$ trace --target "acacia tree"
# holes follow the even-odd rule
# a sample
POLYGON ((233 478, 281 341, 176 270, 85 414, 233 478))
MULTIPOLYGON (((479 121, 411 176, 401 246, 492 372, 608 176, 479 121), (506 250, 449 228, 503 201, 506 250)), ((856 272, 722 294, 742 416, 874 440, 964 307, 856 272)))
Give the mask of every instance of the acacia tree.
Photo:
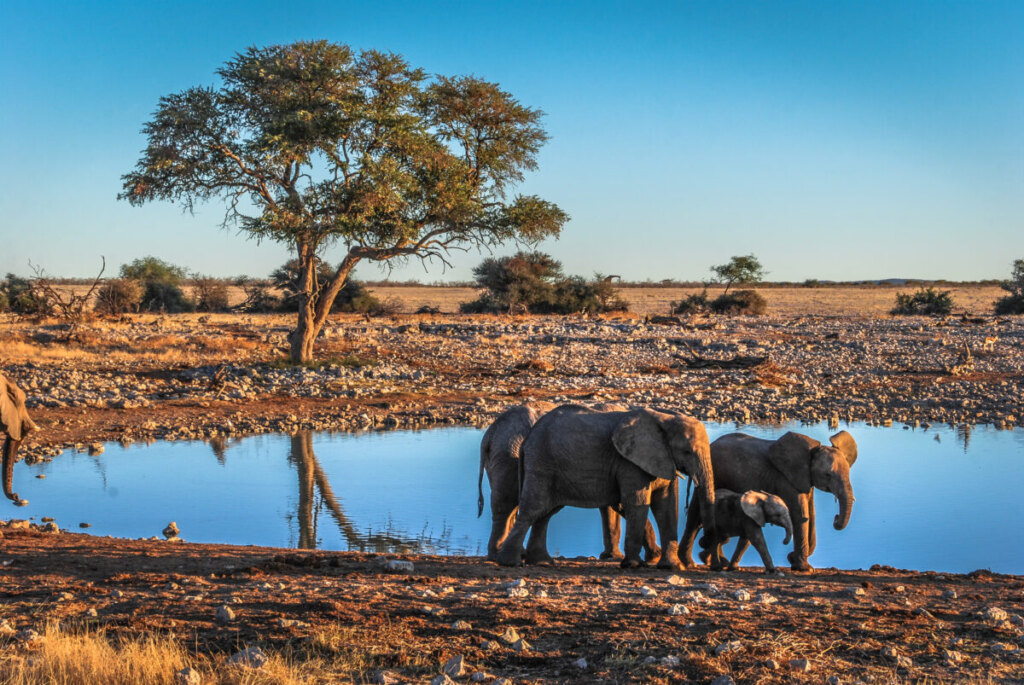
POLYGON ((725 293, 727 294, 732 284, 749 284, 758 283, 763 279, 765 272, 756 255, 750 254, 742 256, 733 256, 727 264, 712 266, 710 270, 716 274, 717 280, 726 283, 725 293))
POLYGON ((219 68, 220 87, 198 87, 161 98, 153 118, 142 128, 149 142, 134 170, 124 176, 120 198, 138 206, 152 200, 180 201, 190 211, 196 202, 219 198, 226 202, 224 226, 235 226, 259 240, 270 239, 290 245, 299 261, 302 287, 297 324, 291 336, 291 359, 301 363, 312 358, 314 342, 351 270, 362 260, 384 261, 412 257, 445 261, 450 251, 514 240, 530 243, 558 234, 569 217, 557 206, 536 196, 510 195, 513 186, 536 167, 536 154, 548 137, 540 124, 542 112, 521 104, 496 84, 473 77, 428 76, 397 54, 370 50, 356 53, 345 45, 320 41, 247 49, 219 68), (320 284, 316 261, 330 245, 341 242, 347 251, 325 285, 320 284))

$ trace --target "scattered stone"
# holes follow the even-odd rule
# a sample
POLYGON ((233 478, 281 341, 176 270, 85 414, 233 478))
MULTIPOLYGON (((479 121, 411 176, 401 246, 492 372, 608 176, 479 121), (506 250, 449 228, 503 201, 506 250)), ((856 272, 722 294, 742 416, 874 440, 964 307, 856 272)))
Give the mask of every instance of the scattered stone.
POLYGON ((50 521, 45 523, 41 526, 40 530, 47 533, 57 534, 60 533, 60 528, 54 521, 50 521))
POLYGON ((300 620, 282 618, 278 618, 274 624, 281 628, 305 628, 309 626, 309 624, 300 620))
POLYGON ((489 640, 484 640, 481 644, 481 648, 488 651, 492 651, 497 649, 501 646, 497 642, 489 640))
POLYGON ((462 677, 466 673, 467 669, 464 656, 462 655, 457 655, 446 662, 442 668, 443 673, 452 679, 456 679, 462 677))
POLYGON ((644 597, 655 597, 658 595, 657 591, 652 588, 648 586, 642 586, 640 590, 640 594, 644 597))
POLYGON ((507 627, 503 634, 500 637, 501 640, 507 644, 512 645, 522 638, 514 627, 507 627))
POLYGON ((412 573, 414 570, 414 566, 413 562, 405 560, 388 560, 385 567, 388 571, 404 573, 412 573))
POLYGON ((378 685, 397 685, 401 680, 389 671, 381 670, 375 671, 371 677, 371 683, 378 685))
POLYGON ((96 456, 100 455, 104 453, 105 449, 103 444, 98 442, 94 442, 88 446, 88 454, 91 456, 96 456))
POLYGON ((690 612, 689 608, 682 604, 673 604, 668 611, 669 615, 688 615, 690 612))
POLYGON ((751 593, 744 589, 740 589, 733 592, 732 595, 737 601, 744 602, 751 600, 751 593))
POLYGON ((791 659, 789 663, 790 669, 797 672, 801 672, 805 673, 811 671, 811 666, 809 660, 805 658, 800 659, 791 659))
POLYGON ((696 603, 707 603, 711 601, 699 590, 692 590, 685 593, 682 597, 685 601, 696 603))
POLYGON ((264 652, 258 647, 251 647, 234 654, 226 660, 229 665, 258 669, 262 668, 267 663, 268 658, 264 652))
POLYGON ((721 675, 710 681, 710 685, 736 685, 735 681, 730 676, 726 675, 721 675))
POLYGON ((774 604, 778 602, 778 599, 774 596, 768 593, 762 593, 758 595, 757 600, 760 604, 769 605, 774 604))
POLYGON ((457 620, 451 624, 451 628, 454 630, 464 631, 472 629, 472 625, 468 622, 460 619, 461 620, 457 620))
POLYGON ((661 659, 661 665, 672 668, 680 667, 681 661, 678 656, 673 655, 669 655, 661 659))
POLYGON ((507 597, 514 598, 524 598, 529 596, 530 591, 524 587, 509 587, 506 591, 507 597))
POLYGON ((955 590, 945 590, 941 595, 943 599, 951 600, 956 599, 958 596, 955 590))
POLYGON ((111 597, 117 599, 121 599, 124 595, 123 591, 119 590, 115 590, 111 592, 111 597))
POLYGON ((769 670, 777 670, 782 667, 777 660, 773 659, 767 659, 764 663, 765 668, 769 670))
POLYGON ((14 635, 16 631, 12 624, 6 619, 0 619, 0 636, 7 637, 14 635))
POLYGON ((533 646, 524 639, 520 638, 511 645, 513 651, 518 652, 523 652, 529 650, 533 646))
POLYGON ((441 674, 432 679, 430 682, 431 685, 454 685, 455 681, 450 678, 447 674, 441 674))
POLYGON ((469 678, 471 682, 482 682, 487 679, 488 675, 482 671, 476 671, 471 674, 469 678))
POLYGON ((519 579, 509 582, 504 585, 504 588, 508 589, 517 588, 522 588, 526 586, 526 580, 520 577, 519 579))
POLYGON ((685 579, 677 575, 673 574, 666 579, 666 582, 671 585, 677 586, 686 584, 685 579))
POLYGON ((216 623, 227 624, 234 621, 236 617, 235 613, 231 608, 226 605, 222 605, 216 609, 215 616, 216 623))
POLYGON ((960 651, 946 649, 942 652, 947 665, 952 666, 958 665, 966 659, 960 651))
POLYGON ((34 643, 44 640, 43 636, 36 631, 30 628, 26 628, 17 632, 15 636, 17 640, 26 643, 34 643))
POLYGON ((201 685, 202 681, 201 673, 197 670, 191 667, 187 667, 175 673, 175 685, 201 685))
POLYGON ((588 661, 582 657, 577 659, 572 664, 577 668, 585 671, 588 667, 588 661))
POLYGON ((731 641, 717 645, 714 650, 714 654, 717 656, 724 654, 732 653, 743 649, 742 641, 736 640, 735 641, 731 641))
POLYGON ((84 615, 89 618, 96 618, 98 615, 97 609, 91 607, 85 611, 84 615))
POLYGON ((162 533, 166 539, 171 539, 176 537, 179 535, 180 531, 175 521, 171 521, 163 530, 162 533))
POLYGON ((902 585, 898 585, 894 587, 894 592, 898 593, 902 593, 906 592, 906 587, 902 585))
POLYGON ((1009 614, 1004 610, 998 607, 990 606, 983 613, 983 619, 987 622, 993 624, 1000 624, 1009 620, 1009 614))
POLYGON ((865 596, 866 592, 864 588, 857 586, 853 586, 846 588, 846 593, 852 596, 865 596))
POLYGON ((830 675, 826 680, 826 685, 842 685, 842 681, 838 675, 830 675))

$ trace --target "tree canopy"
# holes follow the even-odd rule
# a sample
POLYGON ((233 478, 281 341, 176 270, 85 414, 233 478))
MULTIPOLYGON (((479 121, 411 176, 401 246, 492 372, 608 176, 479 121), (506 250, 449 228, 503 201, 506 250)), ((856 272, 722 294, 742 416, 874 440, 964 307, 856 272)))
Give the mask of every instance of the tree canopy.
POLYGON ((430 76, 395 53, 368 50, 357 53, 343 44, 315 41, 245 49, 217 71, 222 83, 216 87, 196 87, 161 98, 154 116, 142 129, 149 142, 134 170, 124 176, 120 198, 137 205, 156 200, 178 201, 190 209, 198 202, 221 198, 227 205, 223 224, 237 227, 253 237, 283 242, 294 248, 303 275, 297 326, 292 336, 292 360, 305 362, 312 357, 312 345, 350 271, 360 261, 415 257, 445 261, 450 251, 514 240, 529 243, 558 234, 568 217, 557 205, 536 196, 512 194, 515 185, 537 166, 536 155, 548 137, 540 124, 542 111, 525 106, 496 84, 471 76, 430 76), (327 247, 340 242, 346 251, 326 287, 317 287, 317 259, 327 247))
POLYGON ((733 256, 728 263, 711 267, 711 271, 715 274, 718 280, 726 283, 726 294, 732 284, 751 284, 760 282, 766 273, 755 255, 750 254, 743 256, 733 256))

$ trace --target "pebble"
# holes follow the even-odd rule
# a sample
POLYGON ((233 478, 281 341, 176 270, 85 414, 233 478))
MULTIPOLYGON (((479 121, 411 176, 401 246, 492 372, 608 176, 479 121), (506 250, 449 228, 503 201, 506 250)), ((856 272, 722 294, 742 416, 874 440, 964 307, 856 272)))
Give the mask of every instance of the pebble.
POLYGON ((530 591, 523 587, 509 587, 506 591, 507 597, 514 598, 524 598, 530 596, 530 591))
POLYGON ((811 671, 811 666, 809 660, 805 658, 799 659, 791 659, 789 663, 791 670, 805 673, 811 671))
POLYGON ((411 573, 414 571, 414 566, 413 562, 405 560, 387 560, 385 568, 392 572, 411 573))
POLYGON ((225 624, 235 621, 236 617, 235 613, 231 608, 226 605, 222 605, 216 609, 215 616, 216 623, 225 624))
POLYGON ((442 674, 433 678, 430 682, 431 685, 454 685, 455 681, 446 674, 442 674))
POLYGON ((991 606, 986 608, 983 613, 983 617, 986 622, 994 624, 999 624, 1008 621, 1009 617, 1008 613, 999 607, 991 606))
POLYGON ((510 645, 521 639, 520 635, 515 628, 511 627, 507 627, 503 633, 499 638, 505 643, 510 645))
POLYGON ((751 600, 751 593, 744 589, 739 589, 732 593, 733 598, 738 601, 745 602, 751 600))
POLYGON ((736 684, 733 678, 727 675, 720 675, 712 680, 709 685, 736 685, 736 684))
POLYGON ((376 670, 371 677, 371 683, 378 685, 397 685, 401 682, 399 678, 389 671, 381 670, 376 670))
POLYGON ((640 590, 641 596, 646 597, 655 597, 658 595, 657 591, 648 586, 642 586, 640 590))
POLYGON ((227 659, 227 664, 255 669, 260 669, 267 663, 268 658, 264 652, 258 647, 251 647, 234 654, 227 659))
POLYGON ((472 682, 482 682, 487 679, 488 675, 482 671, 475 671, 470 675, 469 680, 472 682))
POLYGON ((668 611, 669 615, 688 615, 690 612, 689 608, 682 604, 673 604, 668 611))
POLYGON ((523 652, 531 649, 533 646, 524 639, 520 638, 511 645, 513 651, 518 652, 523 652))
POLYGON ((942 598, 950 600, 957 599, 958 596, 955 590, 946 590, 941 594, 942 598))
POLYGON ((456 655, 446 662, 442 668, 443 673, 449 677, 455 679, 462 677, 466 673, 467 669, 464 656, 462 655, 456 655))
POLYGON ((171 521, 162 531, 162 533, 166 539, 171 539, 179 535, 180 531, 175 521, 171 521))
POLYGON ((777 660, 769 658, 763 664, 766 669, 771 670, 777 670, 781 668, 780 664, 777 660))
POLYGON ((849 595, 856 596, 865 596, 867 591, 863 588, 858 586, 851 586, 846 589, 846 591, 849 595))
POLYGON ((588 661, 582 657, 577 659, 572 664, 577 668, 585 671, 588 667, 588 661))
POLYGON ((672 668, 680 667, 681 661, 678 656, 673 655, 669 655, 661 659, 661 665, 672 668))
POLYGON ((714 654, 717 656, 742 650, 743 648, 743 643, 738 640, 718 644, 714 649, 714 654))
POLYGON ((176 685, 201 685, 202 681, 201 673, 197 670, 191 667, 187 667, 176 672, 174 681, 176 685))
POLYGON ((674 574, 669 576, 666 580, 667 583, 674 586, 683 585, 686 583, 686 579, 674 574))
POLYGON ((453 630, 463 631, 472 630, 472 624, 462 619, 457 620, 450 625, 453 630))

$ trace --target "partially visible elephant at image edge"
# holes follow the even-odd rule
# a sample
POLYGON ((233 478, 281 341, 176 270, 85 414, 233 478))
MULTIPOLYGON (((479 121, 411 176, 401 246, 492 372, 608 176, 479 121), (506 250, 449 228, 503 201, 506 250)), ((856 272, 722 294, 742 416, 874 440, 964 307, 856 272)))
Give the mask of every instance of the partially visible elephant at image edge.
POLYGON ((0 428, 6 435, 2 450, 3 454, 3 494, 17 505, 24 502, 13 490, 13 467, 19 447, 27 435, 38 428, 29 416, 25 404, 26 397, 24 392, 11 380, 0 374, 0 428))
MULTIPOLYGON (((800 571, 811 570, 808 558, 816 546, 813 487, 835 494, 839 502, 839 513, 832 522, 836 531, 845 528, 850 519, 854 497, 850 479, 850 470, 858 455, 856 442, 848 431, 841 431, 830 438, 831 445, 825 445, 805 435, 789 431, 777 440, 763 439, 739 433, 722 436, 711 443, 711 458, 716 486, 738 492, 758 490, 780 496, 788 507, 793 526, 794 549, 788 556, 792 569, 800 571)), ((680 556, 684 566, 693 566, 692 549, 700 522, 688 520, 680 545, 680 556)))
MULTIPOLYGON (((481 441, 478 481, 478 517, 482 515, 484 506, 482 484, 484 473, 488 478, 491 502, 491 529, 487 549, 487 559, 494 560, 512 525, 519 502, 521 448, 531 429, 540 417, 557 407, 553 402, 537 401, 505 409, 487 428, 481 441)), ((604 545, 600 558, 623 558, 618 548, 621 525, 619 515, 610 507, 602 508, 602 530, 604 545)), ((648 521, 645 532, 645 558, 650 563, 655 563, 660 554, 653 528, 648 521)), ((593 408, 601 410, 625 410, 621 405, 602 404, 593 408)))

